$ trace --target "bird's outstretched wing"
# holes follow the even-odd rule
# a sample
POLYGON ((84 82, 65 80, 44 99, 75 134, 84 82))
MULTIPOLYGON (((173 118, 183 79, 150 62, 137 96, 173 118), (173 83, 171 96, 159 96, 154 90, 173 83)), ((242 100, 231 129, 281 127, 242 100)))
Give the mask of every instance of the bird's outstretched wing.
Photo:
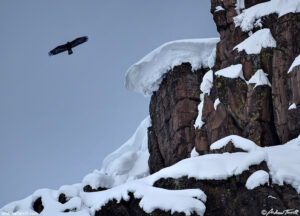
POLYGON ((67 50, 67 48, 66 44, 58 46, 52 50, 48 53, 49 55, 50 56, 55 55, 59 53, 63 52, 67 50))
POLYGON ((82 37, 80 37, 72 41, 71 44, 72 48, 87 41, 88 39, 88 37, 86 36, 82 37))

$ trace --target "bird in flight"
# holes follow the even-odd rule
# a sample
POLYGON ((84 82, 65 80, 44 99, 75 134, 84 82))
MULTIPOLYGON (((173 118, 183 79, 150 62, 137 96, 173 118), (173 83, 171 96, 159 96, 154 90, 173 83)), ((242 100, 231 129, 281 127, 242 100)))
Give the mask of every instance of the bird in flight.
POLYGON ((73 53, 72 48, 73 48, 87 41, 88 39, 88 37, 86 36, 77 38, 74 40, 70 42, 68 42, 65 44, 58 46, 52 50, 48 53, 49 55, 50 56, 58 54, 62 52, 68 51, 68 54, 71 55, 73 53))

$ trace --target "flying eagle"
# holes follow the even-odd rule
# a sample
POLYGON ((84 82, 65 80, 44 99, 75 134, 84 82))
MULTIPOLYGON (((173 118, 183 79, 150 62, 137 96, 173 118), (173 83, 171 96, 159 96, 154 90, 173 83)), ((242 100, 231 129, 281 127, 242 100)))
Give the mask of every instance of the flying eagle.
POLYGON ((65 51, 68 51, 68 54, 71 55, 73 53, 72 48, 73 48, 87 41, 88 39, 88 37, 86 36, 82 37, 80 37, 70 42, 68 42, 65 44, 58 46, 52 50, 48 53, 49 55, 50 56, 58 54, 65 51))

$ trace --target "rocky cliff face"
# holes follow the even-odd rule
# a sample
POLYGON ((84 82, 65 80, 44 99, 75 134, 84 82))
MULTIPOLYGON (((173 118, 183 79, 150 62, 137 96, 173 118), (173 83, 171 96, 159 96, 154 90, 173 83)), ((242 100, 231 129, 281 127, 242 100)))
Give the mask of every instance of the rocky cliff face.
MULTIPOLYGON (((201 154, 209 153, 210 144, 230 134, 236 134, 252 140, 259 146, 265 146, 278 145, 296 137, 300 132, 300 83, 299 66, 294 68, 291 73, 287 73, 292 63, 300 52, 300 13, 289 13, 280 17, 275 13, 262 17, 254 28, 248 31, 244 31, 233 22, 238 13, 236 1, 228 0, 211 0, 211 9, 221 40, 217 45, 216 62, 213 71, 217 71, 232 65, 242 64, 244 80, 240 78, 229 78, 214 75, 213 87, 209 95, 205 95, 203 108, 202 119, 205 124, 199 129, 195 130, 193 126, 197 115, 197 106, 200 94, 199 85, 202 81, 203 73, 207 70, 192 72, 186 64, 176 67, 167 74, 160 86, 159 90, 154 93, 151 99, 150 110, 152 126, 149 130, 149 144, 150 156, 149 165, 152 173, 164 167, 169 166, 184 158, 188 157, 193 147, 201 154), (257 54, 248 54, 245 50, 241 51, 233 48, 261 29, 270 29, 271 34, 276 42, 276 47, 265 47, 257 54), (245 80, 249 80, 260 68, 266 74, 272 86, 262 85, 255 87, 255 84, 247 84, 245 80), (215 110, 214 103, 217 98, 221 102, 215 110), (289 109, 289 105, 295 103, 296 109, 289 109), (222 10, 216 10, 218 6, 222 10)), ((245 0, 245 8, 251 7, 267 0, 245 0)))
MULTIPOLYGON (((248 54, 244 51, 240 52, 232 49, 242 41, 249 37, 249 32, 243 32, 240 28, 236 28, 233 21, 233 17, 237 15, 232 1, 224 1, 212 0, 212 5, 211 12, 213 13, 216 24, 221 37, 221 42, 218 44, 216 64, 214 70, 218 70, 233 64, 241 63, 243 65, 244 77, 248 80, 258 69, 262 69, 267 74, 273 88, 265 87, 261 87, 253 89, 251 85, 247 88, 242 86, 233 90, 229 89, 224 90, 224 84, 226 84, 226 80, 216 77, 215 81, 216 91, 216 97, 219 97, 228 113, 235 121, 237 124, 234 129, 240 128, 240 134, 254 141, 259 145, 266 146, 283 143, 293 138, 299 134, 299 126, 294 122, 289 122, 289 117, 291 113, 288 109, 289 105, 297 102, 296 98, 300 90, 296 85, 291 85, 292 80, 297 80, 292 76, 297 76, 295 71, 288 77, 287 72, 293 61, 300 52, 300 40, 299 36, 300 32, 300 15, 296 14, 290 13, 279 18, 277 14, 271 14, 262 18, 260 25, 252 30, 253 33, 261 28, 269 28, 277 44, 276 48, 268 48, 264 49, 258 54, 248 54), (225 10, 215 12, 216 6, 222 6, 225 10)), ((245 7, 247 8, 255 4, 267 1, 245 1, 245 7)), ((211 135, 211 142, 223 135, 218 135, 215 137, 211 135)), ((212 129, 208 126, 205 130, 209 132, 212 129)), ((237 86, 238 82, 233 85, 237 86)))
POLYGON ((200 82, 206 70, 198 70, 193 72, 190 64, 186 63, 176 67, 169 71, 163 80, 159 89, 152 95, 150 105, 150 114, 153 126, 148 129, 148 139, 150 156, 149 161, 149 166, 151 174, 167 166, 169 166, 185 158, 187 158, 195 145, 195 136, 194 120, 197 116, 198 110, 198 104, 200 103, 199 92, 200 82))

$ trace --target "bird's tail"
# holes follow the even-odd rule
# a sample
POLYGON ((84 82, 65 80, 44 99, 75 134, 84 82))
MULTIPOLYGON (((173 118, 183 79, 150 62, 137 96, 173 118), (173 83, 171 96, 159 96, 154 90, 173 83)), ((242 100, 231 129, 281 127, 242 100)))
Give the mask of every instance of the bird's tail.
POLYGON ((70 55, 73 53, 72 49, 69 49, 68 52, 69 56, 70 55))

